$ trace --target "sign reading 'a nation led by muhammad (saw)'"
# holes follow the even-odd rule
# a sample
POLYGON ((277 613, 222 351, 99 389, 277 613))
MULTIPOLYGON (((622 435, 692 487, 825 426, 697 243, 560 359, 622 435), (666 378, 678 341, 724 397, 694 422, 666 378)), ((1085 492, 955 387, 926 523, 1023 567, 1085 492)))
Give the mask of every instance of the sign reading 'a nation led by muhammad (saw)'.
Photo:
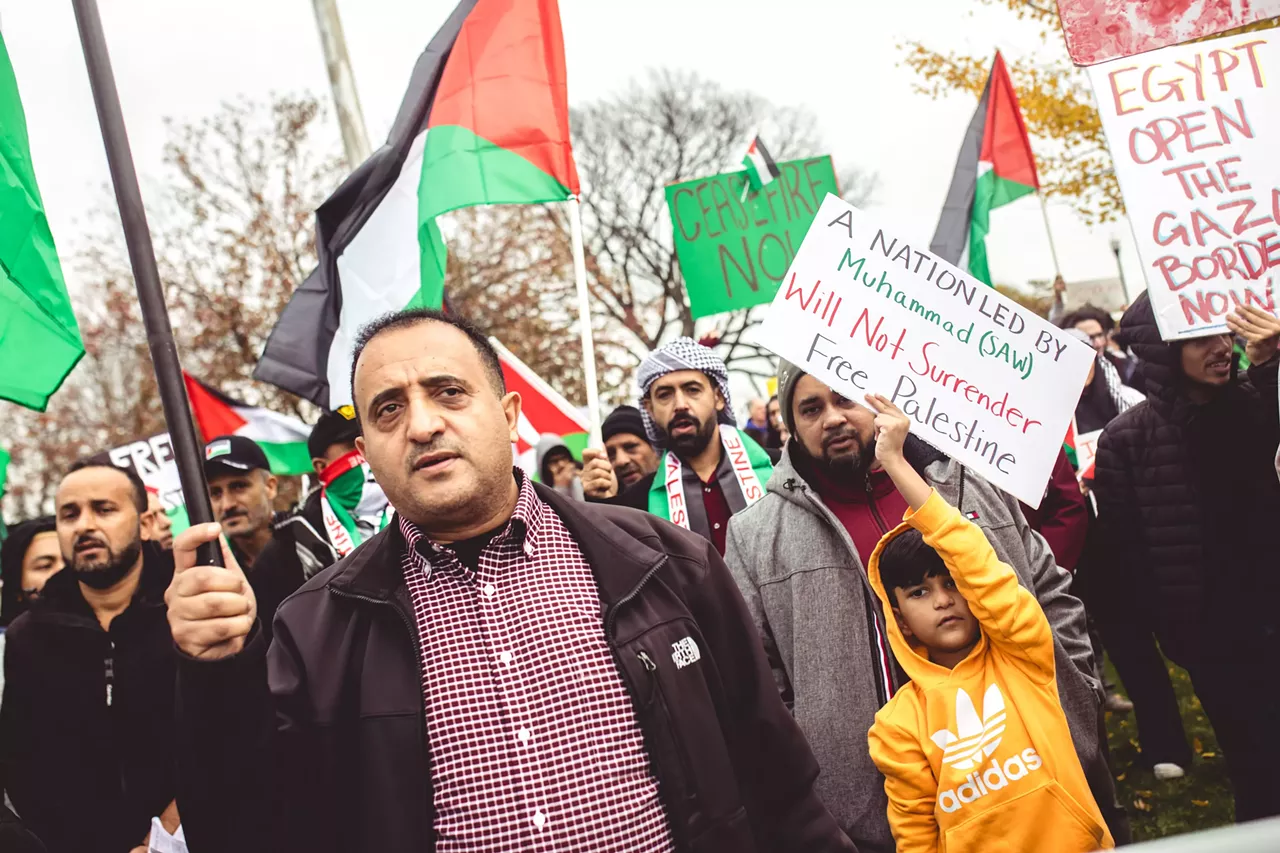
POLYGON ((952 265, 885 229, 849 204, 830 194, 824 201, 764 320, 759 339, 765 346, 863 406, 866 393, 879 393, 893 401, 911 420, 911 432, 1030 505, 1038 507, 1095 355, 1090 347, 952 265))

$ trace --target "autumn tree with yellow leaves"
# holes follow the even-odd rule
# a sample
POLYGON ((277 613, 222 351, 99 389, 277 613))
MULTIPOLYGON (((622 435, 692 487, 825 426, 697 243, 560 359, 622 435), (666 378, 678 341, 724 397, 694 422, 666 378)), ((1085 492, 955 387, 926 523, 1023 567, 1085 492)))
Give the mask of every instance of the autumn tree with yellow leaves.
MULTIPOLYGON (((1002 7, 1037 33, 1040 47, 1021 58, 1005 57, 1033 143, 1041 185, 1046 195, 1069 204, 1088 225, 1111 221, 1123 214, 1124 205, 1085 70, 1073 66, 1068 56, 1054 0, 966 0, 983 6, 1002 7)), ((980 98, 990 71, 993 54, 975 55, 939 51, 915 40, 902 45, 905 64, 919 75, 916 91, 937 99, 960 91, 980 98)), ((1234 32, 1245 32, 1280 25, 1280 19, 1255 23, 1234 32)))

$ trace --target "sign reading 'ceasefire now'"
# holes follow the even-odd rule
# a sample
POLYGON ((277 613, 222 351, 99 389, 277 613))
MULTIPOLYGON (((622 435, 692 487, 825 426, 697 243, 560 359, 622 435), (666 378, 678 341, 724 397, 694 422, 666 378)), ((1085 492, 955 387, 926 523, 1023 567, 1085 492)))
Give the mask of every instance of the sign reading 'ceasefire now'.
POLYGON ((862 212, 837 197, 827 195, 766 316, 760 334, 762 344, 861 405, 867 392, 889 397, 910 418, 911 432, 1031 506, 1039 505, 1094 357, 1093 349, 954 266, 919 249, 874 223, 862 212))
POLYGON ((770 302, 825 194, 839 191, 830 156, 824 156, 779 163, 780 175, 757 192, 747 192, 745 170, 671 185, 665 189, 672 222, 674 244, 694 318, 698 318, 770 302))

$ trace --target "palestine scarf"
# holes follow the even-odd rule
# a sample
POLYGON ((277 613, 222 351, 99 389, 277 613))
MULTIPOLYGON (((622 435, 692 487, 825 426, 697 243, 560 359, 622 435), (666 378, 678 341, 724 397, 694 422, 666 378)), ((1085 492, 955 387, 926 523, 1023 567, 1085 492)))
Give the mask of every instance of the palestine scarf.
POLYGON ((341 558, 347 555, 368 538, 385 527, 394 512, 381 488, 372 477, 368 464, 360 452, 353 450, 333 462, 320 473, 321 489, 321 510, 327 537, 341 558))
MULTIPOLYGON (((772 471, 771 460, 755 441, 737 428, 729 387, 727 367, 715 352, 688 337, 679 337, 654 351, 641 363, 637 375, 639 402, 647 436, 657 446, 666 439, 644 404, 651 386, 661 376, 681 370, 695 370, 704 373, 718 389, 726 404, 718 415, 722 446, 733 467, 740 495, 725 495, 732 512, 736 513, 764 496, 764 485, 772 471)), ((690 530, 688 507, 683 488, 683 464, 669 449, 663 456, 649 496, 649 512, 690 530)))
MULTIPOLYGON (((725 494, 732 515, 762 499, 765 493, 764 486, 773 470, 772 463, 766 452, 752 439, 736 427, 720 424, 718 431, 724 453, 731 464, 739 491, 738 495, 725 494)), ((648 511, 681 527, 692 530, 688 503, 685 496, 682 461, 668 449, 661 459, 658 472, 648 496, 648 511)), ((710 531, 696 531, 708 536, 710 531)))

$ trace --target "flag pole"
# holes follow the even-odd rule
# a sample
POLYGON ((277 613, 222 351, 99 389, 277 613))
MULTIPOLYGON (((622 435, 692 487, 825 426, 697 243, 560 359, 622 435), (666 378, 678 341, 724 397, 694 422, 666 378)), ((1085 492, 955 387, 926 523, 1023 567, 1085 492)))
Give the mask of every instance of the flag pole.
POLYGON ((1040 205, 1048 239, 1056 277, 1061 275, 1059 263, 1049 221, 1045 199, 1041 191, 1037 189, 1036 194, 1039 200, 1040 205))
POLYGON ((593 337, 592 333, 588 290, 586 278, 585 257, 579 198, 575 196, 568 200, 572 246, 575 272, 583 367, 590 427, 590 443, 598 446, 601 442, 601 423, 593 337))
MULTIPOLYGON (((82 47, 118 205, 164 414, 174 451, 189 518, 192 524, 214 521, 206 483, 202 457, 188 403, 179 359, 173 336, 115 82, 96 0, 72 0, 82 47)), ((197 564, 223 565, 217 541, 203 544, 198 551, 197 564)))

